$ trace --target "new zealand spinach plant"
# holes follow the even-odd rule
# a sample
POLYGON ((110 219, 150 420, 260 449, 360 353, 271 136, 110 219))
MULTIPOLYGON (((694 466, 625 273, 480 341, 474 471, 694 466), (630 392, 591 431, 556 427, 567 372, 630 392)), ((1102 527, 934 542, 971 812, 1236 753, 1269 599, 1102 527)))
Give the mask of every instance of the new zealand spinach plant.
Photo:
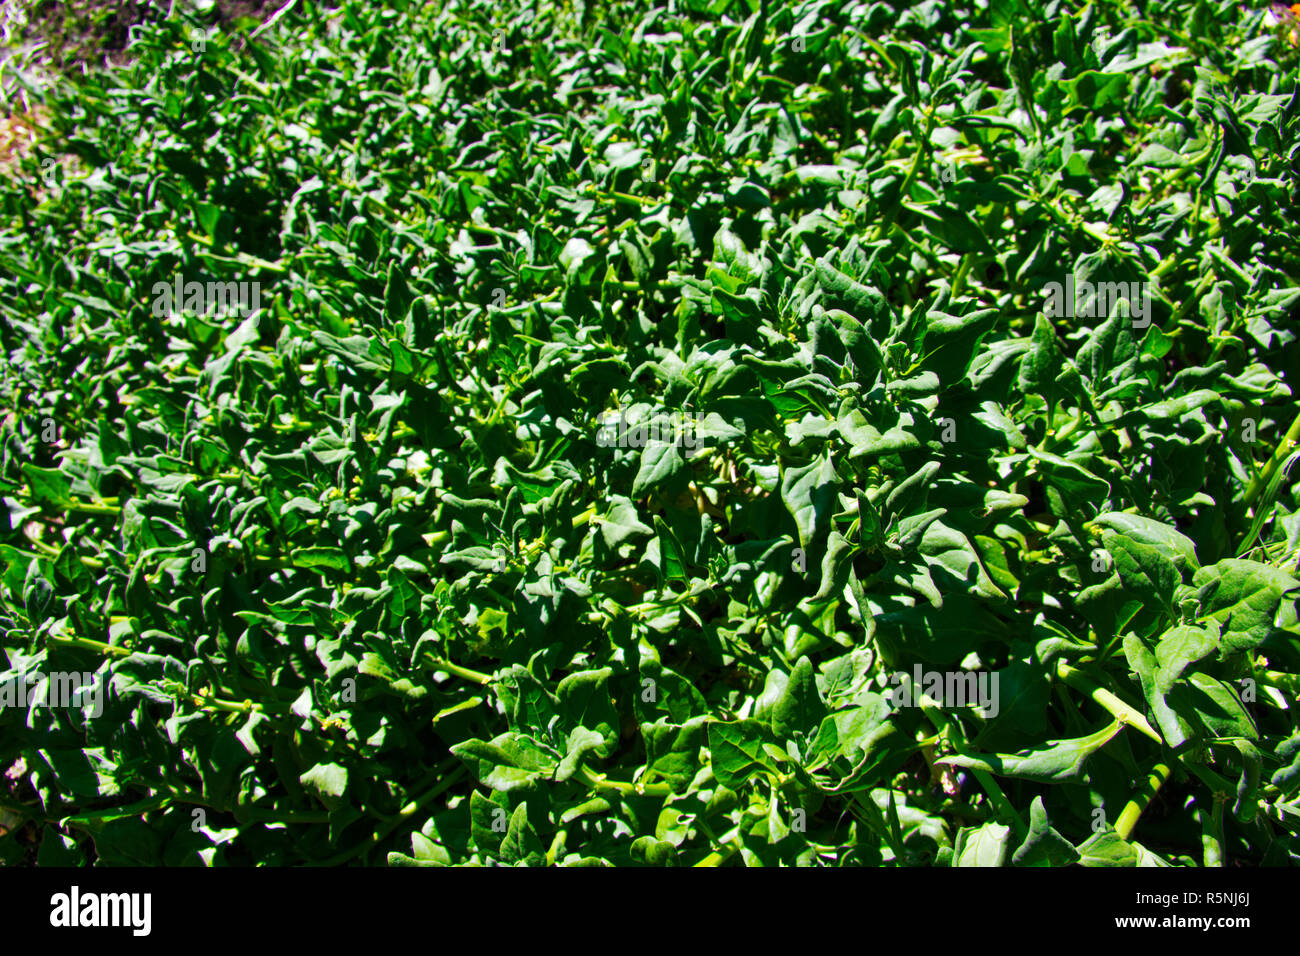
POLYGON ((103 865, 1288 865, 1300 859, 1300 512, 1295 389, 1300 232, 1294 221, 1300 109, 1293 27, 1234 1, 556 0, 300 3, 275 22, 207 23, 195 12, 134 26, 126 63, 30 91, 42 117, 34 146, 0 176, 0 613, 0 862, 103 865))

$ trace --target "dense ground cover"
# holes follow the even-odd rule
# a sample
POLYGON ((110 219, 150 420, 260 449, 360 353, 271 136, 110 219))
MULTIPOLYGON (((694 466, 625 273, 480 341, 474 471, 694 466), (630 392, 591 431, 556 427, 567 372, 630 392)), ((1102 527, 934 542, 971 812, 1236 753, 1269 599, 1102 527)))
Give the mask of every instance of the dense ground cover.
POLYGON ((844 2, 457 3, 301 5, 269 28, 192 12, 135 26, 125 65, 51 86, 36 147, 0 180, 1 558, 0 861, 57 864, 370 864, 1287 865, 1300 858, 1300 644, 1294 387, 1300 98, 1291 28, 1234 3, 844 2), (94 675, 77 706, 32 704, 22 674, 94 675), (1110 301, 1071 298, 1086 283, 1110 301))

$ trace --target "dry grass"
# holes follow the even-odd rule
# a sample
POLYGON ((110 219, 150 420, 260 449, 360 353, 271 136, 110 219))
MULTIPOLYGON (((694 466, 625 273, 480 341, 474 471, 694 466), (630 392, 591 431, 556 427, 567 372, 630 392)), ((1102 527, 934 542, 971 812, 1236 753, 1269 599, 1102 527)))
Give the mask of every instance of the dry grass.
POLYGON ((37 139, 45 116, 43 109, 39 106, 27 111, 22 111, 16 108, 7 116, 0 116, 0 169, 10 170, 22 156, 30 154, 37 139))

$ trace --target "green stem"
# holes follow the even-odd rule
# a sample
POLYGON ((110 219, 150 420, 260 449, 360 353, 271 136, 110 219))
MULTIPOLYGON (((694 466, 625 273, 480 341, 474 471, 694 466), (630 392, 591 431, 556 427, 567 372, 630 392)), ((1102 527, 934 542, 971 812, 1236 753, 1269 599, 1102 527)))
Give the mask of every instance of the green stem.
POLYGON ((633 292, 639 292, 647 289, 658 290, 670 290, 676 287, 670 283, 662 281, 654 282, 643 282, 628 280, 619 280, 609 279, 604 282, 605 286, 616 288, 622 291, 633 292))
MULTIPOLYGON (((251 87, 262 96, 267 98, 271 93, 271 88, 267 85, 251 77, 239 70, 231 67, 230 72, 242 81, 251 87)), ((281 14, 277 14, 272 20, 276 19, 281 14)), ((286 9, 293 4, 287 4, 286 9)), ((252 35, 256 36, 256 32, 252 35)))
POLYGON ((107 817, 137 817, 149 812, 166 807, 170 803, 171 794, 157 794, 122 807, 112 807, 76 814, 77 819, 73 819, 71 815, 58 820, 48 820, 46 821, 58 825, 90 830, 88 822, 107 817))
POLYGON ((899 191, 897 203, 888 211, 883 220, 874 229, 870 241, 876 241, 886 234, 893 225, 899 211, 906 200, 909 189, 919 174, 921 163, 930 146, 930 140, 937 118, 937 109, 931 105, 927 110, 926 125, 913 157, 911 165, 899 191))
POLYGON ((1159 744, 1164 743, 1161 737, 1151 726, 1142 713, 1124 702, 1116 695, 1097 684, 1083 672, 1062 661, 1057 664, 1057 675, 1066 684, 1088 695, 1091 699, 1125 724, 1132 726, 1159 744))
POLYGON ((1180 758, 1182 764, 1184 768, 1199 778, 1213 793, 1227 796, 1235 793, 1235 785, 1216 773, 1207 766, 1198 762, 1188 755, 1180 758))
POLYGON ((640 209, 665 203, 667 199, 649 199, 620 192, 591 189, 592 193, 602 198, 616 201, 626 205, 634 206, 640 209))
MULTIPOLYGON (((993 776, 987 771, 971 767, 971 772, 996 808, 1000 817, 1011 826, 1020 838, 1029 834, 1029 828, 993 776)), ((950 719, 939 704, 924 694, 919 688, 913 686, 908 689, 912 695, 911 699, 920 703, 923 712, 936 728, 948 737, 959 751, 967 748, 967 743, 958 722, 950 719)), ((909 677, 904 676, 904 680, 911 682, 909 677)))
POLYGON ((990 773, 984 770, 972 768, 973 773, 980 785, 990 797, 1004 821, 1009 821, 1017 835, 1022 838, 1028 835, 1029 829, 1017 812, 1014 806, 990 773))
POLYGON ((242 702, 198 695, 186 695, 188 700, 194 705, 202 709, 208 709, 220 712, 245 714, 255 711, 269 714, 278 710, 288 710, 285 706, 274 707, 247 699, 242 702))
POLYGON ((913 158, 912 164, 900 190, 900 203, 905 201, 909 189, 919 173, 922 161, 929 149, 931 142, 931 136, 937 120, 937 109, 931 105, 927 110, 927 119, 925 129, 913 158))
POLYGON ((311 824, 328 823, 329 813, 303 813, 248 806, 238 806, 228 809, 213 806, 198 795, 186 791, 168 795, 175 801, 212 810, 217 813, 230 813, 242 820, 253 822, 277 822, 301 824, 311 824))
POLYGON ((671 785, 664 783, 655 784, 635 783, 608 779, 602 774, 598 774, 584 767, 578 770, 575 777, 595 789, 627 795, 650 796, 672 796, 675 792, 671 785))
MULTIPOLYGON (((284 273, 288 272, 288 267, 246 253, 240 252, 233 256, 226 256, 210 251, 202 252, 204 258, 216 259, 222 261, 237 263, 276 273, 284 273)), ((191 231, 186 233, 190 239, 211 249, 215 249, 215 243, 206 236, 191 231)))
POLYGON ((1207 822, 1204 810, 1201 809, 1203 861, 1205 867, 1224 867, 1225 845, 1223 819, 1225 800, 1217 793, 1212 799, 1213 808, 1207 822))
POLYGON ((1300 700, 1300 676, 1290 674, 1282 672, 1265 670, 1261 672, 1255 672, 1255 678, 1259 684, 1274 687, 1287 693, 1300 700))
POLYGON ((121 513, 122 507, 104 504, 92 504, 73 501, 64 502, 64 509, 69 512, 88 514, 116 515, 121 513))
MULTIPOLYGON (((24 556, 45 559, 52 559, 57 557, 60 551, 42 542, 32 540, 33 545, 39 547, 39 551, 16 548, 12 550, 24 556)), ((77 560, 84 566, 92 570, 102 570, 105 566, 101 561, 83 556, 77 556, 77 560)))
POLYGON ((874 242, 888 232, 907 198, 907 190, 911 190, 911 183, 915 182, 920 171, 920 163, 930 148, 930 136, 935 130, 935 122, 940 114, 935 107, 928 107, 926 113, 926 130, 920 137, 920 141, 917 145, 917 150, 911 158, 911 165, 898 192, 898 202, 886 213, 884 218, 871 233, 871 242, 874 242))
MULTIPOLYGON (((288 710, 286 706, 272 706, 247 699, 242 702, 190 694, 183 694, 184 698, 197 707, 228 713, 249 713, 253 711, 261 711, 269 716, 277 711, 288 710)), ((136 652, 134 649, 81 637, 50 637, 46 638, 47 644, 88 650, 114 657, 127 657, 136 652)))
POLYGON ((715 852, 711 853, 695 864, 696 867, 715 867, 719 866, 737 852, 739 848, 732 844, 728 844, 723 847, 721 852, 715 852))
POLYGON ((710 853, 695 864, 696 867, 718 867, 741 849, 741 837, 737 834, 724 841, 718 838, 704 820, 700 818, 699 822, 701 827, 712 841, 719 846, 719 850, 710 853))
POLYGON ((1174 314, 1170 326, 1175 330, 1188 310, 1201 299, 1204 294, 1213 286, 1215 279, 1213 273, 1205 276, 1188 298, 1184 300, 1174 314))
POLYGON ((1251 481, 1246 490, 1244 500, 1247 505, 1252 505, 1267 485, 1283 460, 1287 458, 1300 440, 1300 414, 1299 412, 1267 463, 1251 481))
POLYGON ((132 649, 80 637, 47 637, 47 644, 52 644, 95 651, 112 656, 126 657, 134 653, 132 649))
POLYGON ((966 253, 960 261, 952 283, 950 297, 955 300, 959 294, 963 283, 971 265, 974 253, 966 253))
POLYGON ((380 844, 399 826, 410 819, 424 806, 458 782, 467 774, 465 768, 460 766, 444 777, 428 791, 404 808, 368 840, 357 846, 327 859, 309 865, 326 867, 339 865, 359 855, 365 854, 380 844))
MULTIPOLYGON (((1058 432, 1048 432, 1042 444, 1042 450, 1047 451, 1059 446, 1083 426, 1084 420, 1084 413, 1082 409, 1077 409, 1074 419, 1058 432)), ((1050 422, 1055 409, 1049 408, 1049 414, 1048 421, 1050 422)))
POLYGON ((1166 257, 1150 274, 1151 279, 1158 280, 1163 278, 1172 272, 1177 268, 1179 263, 1178 254, 1175 252, 1166 257))
POLYGON ((429 659, 437 668, 444 670, 451 674, 484 686, 490 684, 494 679, 492 675, 460 666, 428 653, 429 659))
POLYGON ((904 856, 904 848, 895 838, 888 825, 880 808, 876 806, 869 794, 864 795, 858 792, 851 794, 851 802, 861 809, 867 818, 865 822, 874 831, 880 839, 894 854, 894 864, 903 866, 904 856))
POLYGON ((1172 771, 1167 764, 1157 763, 1152 770, 1143 788, 1132 797, 1121 813, 1116 825, 1116 831, 1121 838, 1128 839, 1140 817, 1161 787, 1168 779, 1172 771))

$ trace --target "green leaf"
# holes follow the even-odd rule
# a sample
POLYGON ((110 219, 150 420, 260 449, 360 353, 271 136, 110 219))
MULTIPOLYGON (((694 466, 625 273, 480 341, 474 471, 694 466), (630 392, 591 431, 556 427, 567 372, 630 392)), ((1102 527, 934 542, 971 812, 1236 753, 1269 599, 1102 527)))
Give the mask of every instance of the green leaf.
POLYGON ((1175 562, 1157 547, 1143 544, 1122 534, 1107 532, 1103 537, 1103 543, 1114 559, 1116 569, 1123 583, 1146 602, 1163 604, 1169 612, 1173 611, 1172 601, 1174 592, 1181 582, 1181 576, 1175 562))
POLYGON ((1078 780, 1088 758, 1116 736, 1122 727, 1117 721, 1095 733, 1081 738, 1051 741, 1040 747, 1028 748, 1013 754, 981 754, 961 752, 938 759, 936 763, 981 770, 1000 776, 1014 777, 1042 783, 1058 784, 1078 780))
POLYGON ((340 571, 346 571, 350 569, 351 563, 346 552, 336 547, 314 546, 294 550, 292 554, 292 561, 295 566, 305 568, 328 568, 340 571))
POLYGON ((799 734, 811 734, 819 725, 828 712, 817 688, 812 663, 805 655, 798 660, 780 696, 772 705, 769 720, 773 733, 779 738, 789 738, 799 734))
POLYGON ((119 793, 117 765, 110 759, 102 748, 75 749, 69 748, 51 748, 38 751, 39 756, 49 767, 55 776, 71 793, 92 797, 112 797, 119 793))
POLYGON ((1185 669, 1218 649, 1219 643, 1213 633, 1197 628, 1183 625, 1172 628, 1161 637, 1154 653, 1148 651, 1136 635, 1129 634, 1124 637, 1124 648, 1129 664, 1139 676, 1144 694, 1161 734, 1169 746, 1177 749, 1198 734, 1191 711, 1176 706, 1169 696, 1185 669))
POLYGON ((1053 514, 1059 517, 1076 519, 1093 517, 1102 510, 1111 493, 1111 486, 1108 482, 1077 463, 1031 447, 1030 454, 1036 461, 1036 467, 1042 475, 1047 485, 1048 499, 1053 514))
POLYGON ((1063 359, 1051 322, 1041 312, 1037 317, 1030 348, 1021 361, 1018 384, 1023 393, 1042 394, 1050 398, 1057 375, 1063 359))
POLYGON ((1266 645, 1273 646, 1288 623, 1294 629, 1295 613, 1295 597, 1300 588, 1300 581, 1280 569, 1250 561, 1225 559, 1195 572, 1192 582, 1198 589, 1202 615, 1220 625, 1224 650, 1229 653, 1240 653, 1266 645))
POLYGON ((987 642, 1005 640, 1007 629, 1005 624, 975 599, 961 592, 952 592, 944 596, 942 609, 927 603, 879 615, 877 638, 890 666, 908 667, 918 659, 943 667, 955 664, 987 642))
POLYGON ((1093 522, 1102 527, 1111 529, 1136 542, 1156 548, 1174 562, 1180 572, 1199 568, 1194 541, 1168 525, 1143 516, 1119 512, 1107 512, 1096 517, 1093 522))
POLYGON ((838 479, 829 457, 821 457, 801 467, 787 469, 782 477, 781 496, 797 527, 801 547, 806 549, 826 531, 835 501, 838 479))
POLYGON ((1207 674, 1195 672, 1172 690, 1171 697, 1180 712, 1194 712, 1212 739, 1244 737, 1253 740, 1258 739, 1259 734, 1254 722, 1235 691, 1227 684, 1207 674))
POLYGON ((1068 108, 1083 108, 1091 112, 1102 113, 1109 109, 1121 106, 1128 95, 1130 79, 1128 75, 1123 73, 1107 73, 1088 70, 1071 80, 1057 82, 1066 96, 1068 108))
POLYGON ((600 536, 609 549, 615 549, 625 542, 639 537, 653 534, 653 529, 642 522, 635 507, 630 500, 622 496, 613 496, 611 506, 598 524, 600 536))
POLYGON ((1012 866, 1031 867, 1071 866, 1080 859, 1080 855, 1070 843, 1051 827, 1042 797, 1034 797, 1030 810, 1029 833, 1012 855, 1012 866))
POLYGON ((643 723, 640 727, 646 750, 646 780, 651 783, 660 778, 678 792, 684 792, 700 768, 700 750, 704 746, 707 718, 699 716, 683 724, 673 724, 662 718, 654 723, 643 723))
POLYGON ((536 787, 538 782, 550 776, 560 763, 559 757, 531 738, 515 732, 508 732, 486 742, 474 737, 451 746, 451 752, 467 763, 479 781, 493 790, 508 792, 521 789, 530 790, 536 787))
POLYGON ((571 727, 582 727, 597 733, 607 745, 612 746, 617 741, 619 719, 610 696, 608 685, 613 672, 612 668, 602 668, 593 670, 581 671, 569 675, 559 682, 556 691, 560 712, 567 725, 571 727))
POLYGON ((23 463, 21 467, 30 487, 33 498, 38 502, 60 509, 65 509, 72 501, 71 483, 65 474, 56 469, 45 468, 29 463, 23 463))
POLYGON ((299 781, 306 790, 315 796, 331 811, 336 810, 343 806, 348 784, 348 770, 341 765, 334 763, 318 763, 299 777, 299 781))
POLYGON ((1171 864, 1134 842, 1126 841, 1112 830, 1104 830, 1094 834, 1078 846, 1079 864, 1085 867, 1163 867, 1171 864))
POLYGON ((952 867, 1000 867, 1004 865, 1007 855, 1011 833, 1010 828, 996 823, 987 823, 977 828, 964 828, 959 832, 953 846, 952 867))
POLYGON ((632 498, 639 498, 648 492, 668 484, 682 472, 685 464, 675 443, 653 440, 648 442, 642 451, 640 467, 633 483, 632 498))
POLYGON ((708 727, 708 739, 713 775, 720 784, 733 790, 743 787, 750 778, 759 773, 775 774, 779 772, 763 745, 770 740, 765 725, 756 720, 748 719, 730 722, 711 722, 708 727))
POLYGON ((530 824, 528 818, 528 806, 526 802, 520 802, 511 815, 507 832, 501 843, 499 852, 501 860, 507 864, 533 866, 543 865, 545 853, 536 831, 530 824))

